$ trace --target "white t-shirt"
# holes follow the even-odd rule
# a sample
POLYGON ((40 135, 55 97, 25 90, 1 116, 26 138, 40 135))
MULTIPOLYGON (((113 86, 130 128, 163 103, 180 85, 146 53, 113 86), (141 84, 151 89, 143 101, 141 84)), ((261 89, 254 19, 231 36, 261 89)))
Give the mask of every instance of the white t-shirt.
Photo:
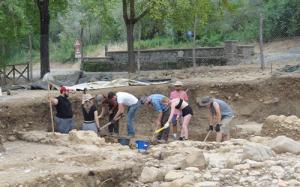
POLYGON ((127 106, 130 106, 135 104, 139 101, 138 100, 134 95, 124 92, 118 92, 116 93, 117 99, 118 104, 123 104, 127 106))

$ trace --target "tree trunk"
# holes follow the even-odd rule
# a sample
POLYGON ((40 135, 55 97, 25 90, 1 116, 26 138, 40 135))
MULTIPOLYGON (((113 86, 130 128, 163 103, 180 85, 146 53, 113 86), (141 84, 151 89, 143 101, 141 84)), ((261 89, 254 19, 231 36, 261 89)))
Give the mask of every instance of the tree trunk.
POLYGON ((30 75, 29 79, 32 80, 33 80, 33 72, 32 57, 32 38, 31 33, 28 37, 29 43, 29 69, 30 75))
POLYGON ((37 5, 39 9, 40 17, 40 56, 41 64, 40 77, 42 78, 46 73, 50 72, 49 55, 49 28, 50 18, 48 6, 49 4, 49 0, 36 0, 37 5))
POLYGON ((83 62, 84 54, 83 56, 84 50, 84 43, 83 39, 84 41, 83 35, 84 37, 83 33, 84 35, 84 30, 83 26, 81 26, 80 35, 80 42, 81 46, 80 51, 81 55, 80 60, 80 70, 83 71, 83 62))
POLYGON ((134 23, 131 22, 133 21, 128 21, 130 22, 126 25, 127 31, 127 39, 128 55, 128 72, 131 73, 135 73, 136 71, 135 57, 134 50, 134 23))
POLYGON ((194 23, 193 38, 193 43, 192 56, 193 68, 196 68, 196 49, 195 51, 196 45, 196 33, 197 23, 198 19, 197 21, 197 17, 196 15, 194 19, 194 23))
POLYGON ((264 58, 263 45, 263 16, 264 15, 260 14, 260 44, 259 42, 260 46, 259 44, 260 49, 260 53, 261 69, 264 70, 265 68, 264 58))

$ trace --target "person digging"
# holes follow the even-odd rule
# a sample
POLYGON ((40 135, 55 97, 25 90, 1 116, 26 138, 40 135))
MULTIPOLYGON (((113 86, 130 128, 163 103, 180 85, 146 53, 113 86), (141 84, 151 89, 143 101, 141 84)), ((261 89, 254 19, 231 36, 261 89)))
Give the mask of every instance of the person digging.
MULTIPOLYGON (((157 113, 157 116, 154 122, 155 122, 156 126, 156 129, 158 129, 164 126, 164 125, 167 121, 170 114, 170 107, 166 106, 162 103, 163 98, 167 97, 166 96, 159 94, 152 94, 144 99, 143 103, 147 105, 151 105, 157 113)), ((168 141, 168 139, 170 128, 168 127, 159 132, 157 136, 157 142, 163 143, 168 141)))
POLYGON ((66 87, 62 86, 61 86, 59 92, 60 90, 60 96, 56 97, 54 97, 50 95, 48 97, 52 105, 54 105, 56 109, 56 115, 54 118, 56 126, 56 131, 62 133, 70 133, 68 132, 75 128, 75 123, 74 123, 72 107, 71 103, 68 98, 69 96, 69 91, 66 87))
MULTIPOLYGON (((117 102, 109 102, 107 95, 97 95, 95 99, 96 99, 97 106, 98 105, 100 105, 102 110, 101 109, 101 113, 98 117, 99 119, 103 119, 105 115, 109 114, 108 115, 109 117, 109 121, 112 121, 116 115, 118 111, 118 106, 117 102)), ((119 134, 119 120, 120 119, 116 120, 108 126, 108 130, 110 135, 118 136, 119 134)))
POLYGON ((93 100, 93 98, 91 94, 84 94, 82 97, 82 110, 84 121, 82 125, 82 130, 87 130, 94 131, 97 135, 99 132, 99 128, 100 128, 99 124, 98 113, 97 109, 93 100))
POLYGON ((207 107, 210 113, 209 116, 209 131, 211 131, 215 130, 216 134, 216 141, 218 142, 225 141, 230 139, 230 124, 232 120, 234 117, 234 113, 231 107, 224 101, 219 99, 215 99, 209 96, 204 96, 198 104, 201 107, 207 107))
POLYGON ((107 97, 110 103, 117 103, 118 107, 118 110, 114 117, 111 121, 112 124, 115 124, 117 120, 119 120, 123 115, 125 111, 125 107, 127 107, 127 132, 129 137, 134 137, 135 135, 134 120, 137 112, 141 105, 141 101, 139 100, 133 95, 129 93, 125 92, 109 92, 107 97))
MULTIPOLYGON (((188 102, 188 97, 187 92, 183 90, 183 83, 181 81, 177 81, 172 85, 174 86, 174 90, 170 93, 170 100, 179 98, 184 100, 184 101, 188 102)), ((174 114, 172 118, 173 134, 173 139, 176 140, 177 138, 177 124, 180 124, 181 114, 179 110, 175 109, 174 114)))

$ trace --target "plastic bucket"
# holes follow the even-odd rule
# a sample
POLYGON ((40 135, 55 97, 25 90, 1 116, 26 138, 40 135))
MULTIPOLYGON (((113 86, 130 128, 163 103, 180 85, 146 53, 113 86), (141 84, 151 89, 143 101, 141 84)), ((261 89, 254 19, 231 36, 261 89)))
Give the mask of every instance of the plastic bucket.
POLYGON ((136 143, 136 148, 139 152, 143 152, 147 150, 149 148, 150 144, 148 141, 140 140, 136 140, 135 145, 136 143))
POLYGON ((119 138, 118 141, 121 145, 129 145, 130 140, 127 138, 119 138))

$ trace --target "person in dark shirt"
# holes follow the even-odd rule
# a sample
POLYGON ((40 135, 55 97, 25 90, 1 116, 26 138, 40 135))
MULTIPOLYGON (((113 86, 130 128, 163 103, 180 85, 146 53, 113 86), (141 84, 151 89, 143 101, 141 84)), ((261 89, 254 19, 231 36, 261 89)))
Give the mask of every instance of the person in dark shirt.
MULTIPOLYGON (((99 119, 103 119, 104 117, 104 116, 108 114, 109 118, 109 121, 112 121, 114 118, 118 110, 118 104, 115 102, 109 102, 107 96, 107 94, 99 94, 101 95, 97 95, 95 99, 96 99, 96 101, 97 105, 101 106, 101 113, 98 117, 99 119)), ((119 120, 116 120, 108 126, 108 130, 110 135, 115 135, 115 136, 119 135, 119 120)))
POLYGON ((68 132, 75 128, 75 125, 73 117, 72 105, 68 99, 69 94, 69 90, 66 87, 62 86, 60 88, 60 96, 56 97, 49 96, 49 98, 52 104, 55 106, 56 110, 56 115, 54 118, 56 125, 56 131, 62 133, 70 133, 68 132))
POLYGON ((82 125, 82 130, 88 130, 93 131, 98 134, 100 126, 99 125, 98 113, 95 104, 92 99, 93 99, 92 95, 88 94, 84 94, 82 98, 82 111, 84 119, 84 121, 82 125))

